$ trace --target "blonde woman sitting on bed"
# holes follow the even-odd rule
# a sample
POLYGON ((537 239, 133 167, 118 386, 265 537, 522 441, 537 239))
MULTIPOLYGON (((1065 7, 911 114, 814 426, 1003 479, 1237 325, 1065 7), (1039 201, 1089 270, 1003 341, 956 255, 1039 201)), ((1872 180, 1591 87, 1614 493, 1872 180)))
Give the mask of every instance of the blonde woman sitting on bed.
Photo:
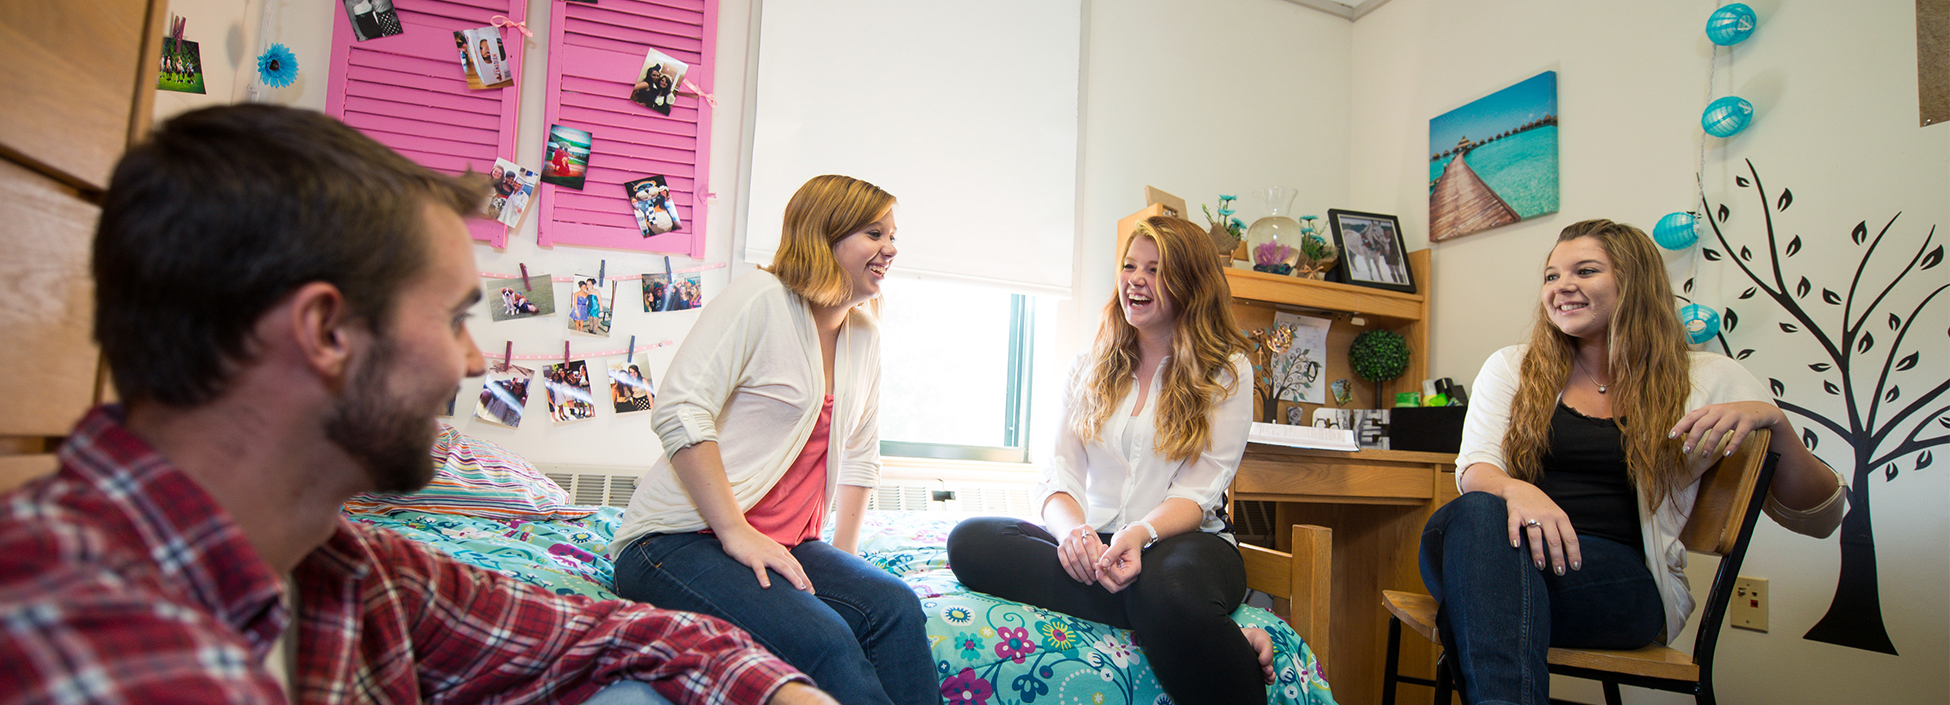
POLYGON ((1845 505, 1839 476, 1809 453, 1762 385, 1735 361, 1717 354, 1688 351, 1661 255, 1642 230, 1605 220, 1586 220, 1564 228, 1542 271, 1541 301, 1530 345, 1501 349, 1486 362, 1475 382, 1456 473, 1462 496, 1433 514, 1422 537, 1420 573, 1439 605, 1438 630, 1463 682, 1466 703, 1547 703, 1547 648, 1635 649, 1679 633, 1694 604, 1683 570, 1685 551, 1679 539, 1705 468, 1741 445, 1752 429, 1771 428, 1770 450, 1781 455, 1765 509, 1776 521, 1794 531, 1823 538, 1839 524, 1845 505))
POLYGON ((896 253, 892 195, 869 183, 841 175, 815 176, 786 205, 781 246, 770 268, 739 277, 704 309, 668 368, 652 421, 666 452, 639 481, 616 537, 616 593, 662 607, 705 613, 735 623, 846 704, 935 704, 939 693, 919 602, 905 583, 854 554, 869 491, 878 481, 879 338, 872 316, 859 307, 874 299, 896 253), (819 539, 829 515, 834 523, 833 542, 819 539))
POLYGON ((972 589, 1137 632, 1162 688, 1178 703, 1264 703, 1272 656, 1270 641, 1260 629, 1241 630, 1230 617, 1246 594, 1244 567, 1224 516, 1223 498, 1244 451, 1253 405, 1246 342, 1232 317, 1228 288, 1205 233, 1185 220, 1153 216, 1126 242, 1115 295, 1107 307, 1094 347, 1072 372, 1064 426, 1040 484, 1043 525, 999 516, 961 522, 947 540, 949 560, 960 582, 972 589))

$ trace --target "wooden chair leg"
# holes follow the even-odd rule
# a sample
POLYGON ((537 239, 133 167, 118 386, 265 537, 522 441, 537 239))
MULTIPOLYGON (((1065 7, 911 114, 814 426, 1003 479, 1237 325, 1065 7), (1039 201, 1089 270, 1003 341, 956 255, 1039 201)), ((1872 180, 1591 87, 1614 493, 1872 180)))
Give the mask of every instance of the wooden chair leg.
POLYGON ((1622 705, 1622 700, 1620 691, 1620 687, 1617 682, 1607 680, 1602 683, 1604 695, 1606 699, 1607 705, 1622 705))
POLYGON ((1436 665, 1436 680, 1434 705, 1450 705, 1453 699, 1452 692, 1454 684, 1450 667, 1449 656, 1446 652, 1439 658, 1436 665))

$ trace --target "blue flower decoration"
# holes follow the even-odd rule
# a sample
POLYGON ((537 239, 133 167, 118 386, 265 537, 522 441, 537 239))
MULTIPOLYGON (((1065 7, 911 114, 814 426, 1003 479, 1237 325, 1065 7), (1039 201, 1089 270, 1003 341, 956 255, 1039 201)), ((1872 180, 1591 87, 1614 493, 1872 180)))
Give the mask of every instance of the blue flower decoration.
POLYGON ((297 77, 299 68, 295 55, 282 43, 270 45, 257 59, 257 67, 259 80, 266 85, 280 88, 291 85, 297 77))

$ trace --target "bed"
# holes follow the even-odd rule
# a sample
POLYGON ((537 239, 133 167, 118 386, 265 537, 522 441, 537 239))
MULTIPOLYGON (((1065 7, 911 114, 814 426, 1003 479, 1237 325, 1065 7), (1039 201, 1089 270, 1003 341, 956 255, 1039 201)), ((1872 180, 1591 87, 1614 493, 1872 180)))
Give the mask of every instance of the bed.
MULTIPOLYGON (((1168 703, 1130 632, 964 589, 947 566, 943 542, 959 516, 940 512, 872 512, 863 527, 860 551, 867 560, 901 578, 913 589, 927 615, 929 641, 946 704, 955 705, 1150 705, 1168 703)), ((430 488, 408 497, 359 497, 346 505, 351 520, 388 529, 447 552, 463 562, 559 593, 613 600, 610 539, 621 521, 619 508, 571 505, 567 493, 517 456, 494 445, 444 428, 434 454, 443 462, 430 488)), ((1261 607, 1244 606, 1232 616, 1240 625, 1265 628, 1275 644, 1277 681, 1268 688, 1268 702, 1286 705, 1330 705, 1334 702, 1321 665, 1327 628, 1329 533, 1321 527, 1295 526, 1291 554, 1244 546, 1249 586, 1271 597, 1272 607, 1287 614, 1284 619, 1261 607)))

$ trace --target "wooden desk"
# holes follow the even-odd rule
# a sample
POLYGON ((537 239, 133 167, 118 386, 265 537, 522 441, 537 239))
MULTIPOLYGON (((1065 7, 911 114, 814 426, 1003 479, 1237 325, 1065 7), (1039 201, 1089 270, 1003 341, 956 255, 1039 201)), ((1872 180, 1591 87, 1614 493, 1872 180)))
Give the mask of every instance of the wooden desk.
MULTIPOLYGON (((1332 653, 1325 664, 1336 701, 1345 705, 1366 705, 1379 702, 1386 645, 1387 614, 1380 604, 1382 589, 1426 592, 1419 575, 1418 554, 1421 530, 1435 508, 1457 496, 1452 465, 1455 454, 1405 451, 1365 450, 1353 453, 1250 444, 1232 486, 1233 500, 1277 501, 1275 541, 1286 543, 1293 523, 1317 524, 1333 529, 1332 653)), ((1403 674, 1433 677, 1435 649, 1422 639, 1404 639, 1403 674)), ((1406 686, 1397 701, 1417 702, 1419 688, 1406 686)))

